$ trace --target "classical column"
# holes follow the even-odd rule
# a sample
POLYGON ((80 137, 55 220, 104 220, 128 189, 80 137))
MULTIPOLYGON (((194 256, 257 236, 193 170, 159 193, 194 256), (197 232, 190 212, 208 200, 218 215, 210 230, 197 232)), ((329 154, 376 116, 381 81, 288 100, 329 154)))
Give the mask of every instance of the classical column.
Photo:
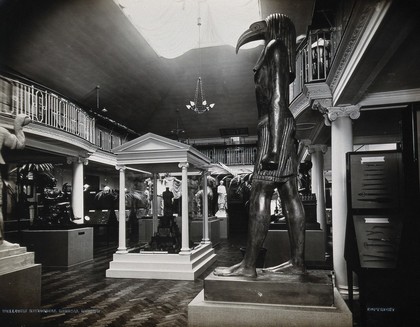
POLYGON ((152 225, 153 235, 155 235, 158 229, 158 214, 159 210, 158 205, 158 194, 157 196, 158 190, 158 182, 157 184, 158 179, 158 175, 159 174, 155 173, 153 175, 153 193, 152 204, 153 206, 152 211, 153 209, 152 221, 153 227, 152 225))
POLYGON ((311 173, 311 185, 312 193, 315 193, 317 201, 316 209, 317 217, 317 221, 324 232, 325 240, 324 240, 326 245, 326 215, 325 194, 324 171, 324 155, 327 150, 327 145, 311 145, 307 147, 311 157, 312 166, 311 173))
POLYGON ((116 169, 119 170, 119 245, 116 253, 128 253, 126 245, 126 225, 125 208, 126 210, 125 201, 125 171, 126 167, 122 165, 116 165, 116 169))
POLYGON ((344 255, 345 235, 347 215, 347 196, 346 173, 346 152, 353 152, 353 142, 352 119, 357 119, 360 115, 360 106, 335 107, 329 107, 327 114, 331 123, 332 179, 332 225, 333 247, 333 264, 335 273, 336 285, 341 294, 348 294, 347 270, 344 255))
POLYGON ((67 157, 67 163, 73 165, 72 188, 72 208, 75 220, 73 221, 79 224, 83 224, 84 220, 84 193, 83 189, 84 181, 84 165, 87 165, 88 161, 86 158, 78 157, 67 157))
POLYGON ((202 175, 203 177, 203 237, 201 243, 203 244, 207 244, 211 243, 209 236, 208 214, 208 191, 207 186, 208 188, 207 181, 208 171, 203 171, 202 175))
POLYGON ((181 247, 180 254, 189 254, 191 251, 189 245, 189 228, 188 205, 188 170, 189 164, 186 162, 182 163, 179 163, 178 167, 182 169, 182 236, 181 247))

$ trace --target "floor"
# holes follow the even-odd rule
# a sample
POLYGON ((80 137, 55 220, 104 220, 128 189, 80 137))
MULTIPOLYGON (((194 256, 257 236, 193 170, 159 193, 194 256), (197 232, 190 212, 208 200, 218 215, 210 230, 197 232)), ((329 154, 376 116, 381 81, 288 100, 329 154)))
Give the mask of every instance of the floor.
MULTIPOLYGON (((42 277, 42 309, 46 311, 41 316, 41 326, 143 326, 147 327, 158 326, 188 326, 188 319, 187 312, 189 303, 203 289, 203 279, 218 266, 228 266, 240 261, 242 257, 239 247, 244 246, 245 236, 237 235, 227 240, 223 241, 214 248, 217 255, 217 262, 210 267, 195 281, 154 280, 138 279, 113 279, 105 277, 105 271, 108 267, 116 248, 116 243, 95 245, 94 261, 74 268, 62 270, 43 268, 42 277)), ((356 321, 353 326, 359 326, 356 321)))
POLYGON ((94 252, 94 261, 71 269, 61 270, 44 268, 42 275, 42 309, 56 311, 52 313, 42 314, 42 326, 166 326, 188 326, 187 308, 189 303, 203 289, 203 279, 218 266, 226 266, 240 261, 242 256, 239 250, 241 237, 229 241, 224 241, 215 248, 217 255, 217 262, 203 273, 196 281, 130 279, 113 279, 105 277, 105 272, 116 250, 116 244, 96 246, 94 252))

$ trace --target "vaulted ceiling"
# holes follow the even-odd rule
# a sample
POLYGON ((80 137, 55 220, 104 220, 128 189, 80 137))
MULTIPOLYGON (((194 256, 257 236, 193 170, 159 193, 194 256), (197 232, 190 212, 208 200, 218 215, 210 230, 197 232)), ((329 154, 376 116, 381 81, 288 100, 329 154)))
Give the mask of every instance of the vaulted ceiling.
MULTIPOLYGON (((255 100, 252 69, 262 48, 242 50, 237 54, 232 46, 221 46, 202 49, 202 74, 207 100, 217 104, 211 111, 200 115, 186 109, 185 105, 193 98, 197 77, 198 51, 194 49, 175 59, 165 59, 158 57, 141 35, 135 29, 113 0, 44 0, 40 1, 24 0, 0 0, 0 34, 1 40, 0 57, 3 71, 14 72, 37 82, 69 98, 84 108, 97 110, 96 86, 100 84, 100 107, 107 107, 106 117, 121 123, 140 134, 151 132, 168 137, 177 126, 186 130, 185 138, 211 138, 220 136, 220 129, 247 128, 249 135, 255 135, 257 114, 255 100)), ((414 51, 401 49, 394 54, 390 65, 385 65, 378 74, 377 83, 370 85, 370 90, 388 89, 399 81, 387 82, 380 76, 396 76, 410 85, 420 87, 418 68, 418 63, 419 42, 409 39, 414 33, 410 32, 402 46, 417 44, 414 51), (417 63, 411 69, 398 60, 399 55, 417 63), (403 66, 411 78, 409 82, 399 73, 403 66)), ((316 9, 314 0, 261 0, 262 17, 274 12, 280 12, 289 15, 295 23, 298 35, 306 33, 316 9)), ((334 1, 324 0, 316 2, 323 4, 323 13, 316 17, 325 17, 328 22, 328 6, 332 6, 334 1)))

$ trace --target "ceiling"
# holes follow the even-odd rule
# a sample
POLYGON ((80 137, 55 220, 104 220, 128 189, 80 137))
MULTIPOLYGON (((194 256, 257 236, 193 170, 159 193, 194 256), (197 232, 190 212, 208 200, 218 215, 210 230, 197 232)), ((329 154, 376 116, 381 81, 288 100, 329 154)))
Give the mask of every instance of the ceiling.
MULTIPOLYGON (((237 54, 232 46, 211 47, 202 49, 202 75, 207 101, 217 103, 211 111, 200 115, 186 109, 185 105, 193 98, 197 78, 198 50, 192 50, 175 59, 159 58, 112 0, 44 0, 40 1, 22 0, 0 0, 0 35, 3 43, 0 49, 2 70, 16 73, 60 93, 86 109, 97 110, 96 85, 100 85, 100 106, 109 110, 104 115, 124 125, 140 134, 151 132, 168 137, 177 126, 186 130, 183 137, 192 139, 220 137, 220 129, 247 129, 249 135, 256 135, 256 124, 257 116, 252 69, 257 59, 262 47, 241 51, 237 54)), ((411 87, 420 87, 419 72, 419 42, 415 41, 415 50, 410 42, 408 49, 402 49, 407 43, 398 44, 398 50, 393 54, 389 65, 384 65, 369 90, 391 89, 403 81, 411 87), (407 73, 407 65, 397 59, 400 54, 412 64, 407 73), (403 68, 410 77, 409 81, 399 73, 403 68), (394 79, 390 82, 383 76, 397 76, 399 80, 394 79)), ((296 25, 297 35, 306 34, 308 26, 315 23, 312 19, 315 9, 315 0, 261 0, 262 17, 274 12, 280 12, 289 15, 296 25)), ((335 1, 324 0, 316 2, 323 4, 321 17, 328 17, 328 9, 335 1)), ((408 41, 414 34, 411 30, 404 36, 408 41)), ((350 97, 354 96, 359 90, 354 90, 350 97)), ((377 41, 383 45, 385 38, 377 41)), ((375 49, 370 56, 375 58, 375 49)))
MULTIPOLYGON (((83 0, 63 1, 58 0, 46 1, 14 0, 1 2, 2 62, 8 70, 12 70, 68 97, 85 108, 96 109, 96 86, 100 84, 99 97, 100 107, 105 107, 108 111, 105 115, 141 134, 148 132, 165 135, 175 128, 178 119, 179 127, 185 129, 187 138, 220 137, 220 128, 248 128, 249 135, 255 135, 256 115, 253 76, 252 69, 262 48, 242 50, 236 55, 233 46, 202 48, 202 76, 207 100, 217 104, 214 109, 200 116, 184 107, 194 96, 199 61, 197 50, 192 50, 175 59, 159 58, 112 0, 87 1, 83 0)), ((313 0, 279 2, 280 1, 262 1, 263 16, 279 11, 293 16, 299 34, 304 34, 312 16, 313 0)))

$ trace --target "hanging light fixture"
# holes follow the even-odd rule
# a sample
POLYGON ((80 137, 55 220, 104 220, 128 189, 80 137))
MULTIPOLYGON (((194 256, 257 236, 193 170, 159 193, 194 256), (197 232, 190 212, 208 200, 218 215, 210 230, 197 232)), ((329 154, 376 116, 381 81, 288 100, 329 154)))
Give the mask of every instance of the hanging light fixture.
POLYGON ((97 108, 96 108, 99 112, 99 110, 103 112, 104 113, 106 113, 108 111, 105 107, 100 110, 99 107, 99 91, 100 87, 98 84, 96 87, 96 102, 97 108))
POLYGON ((176 110, 177 113, 176 128, 175 128, 171 130, 171 134, 174 134, 176 137, 177 141, 179 141, 181 140, 180 135, 185 133, 185 130, 182 128, 181 127, 179 123, 179 109, 176 110))
POLYGON ((215 105, 214 103, 208 104, 205 98, 203 87, 202 77, 200 76, 201 72, 201 46, 201 17, 198 17, 197 21, 198 29, 198 40, 199 62, 199 76, 197 80, 194 99, 189 102, 191 103, 186 105, 187 109, 193 110, 195 112, 199 114, 205 113, 214 107, 215 105))

